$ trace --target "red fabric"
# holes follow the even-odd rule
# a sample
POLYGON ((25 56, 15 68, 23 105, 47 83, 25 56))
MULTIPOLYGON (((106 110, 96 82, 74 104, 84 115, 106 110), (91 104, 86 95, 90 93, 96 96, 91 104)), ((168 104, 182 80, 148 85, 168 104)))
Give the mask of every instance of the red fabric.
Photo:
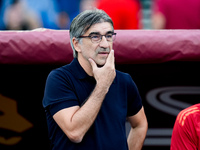
POLYGON ((173 130, 171 141, 171 150, 200 150, 200 104, 195 104, 197 105, 194 105, 181 111, 177 117, 173 130))
POLYGON ((165 29, 200 29, 200 0, 155 0, 155 10, 156 12, 160 12, 165 16, 166 20, 166 25, 165 29))
MULTIPOLYGON (((160 63, 170 61, 200 61, 200 30, 116 30, 115 32, 117 33, 116 38, 114 42, 113 48, 115 51, 115 60, 116 64, 135 64, 156 63, 160 63)), ((0 64, 63 64, 70 63, 73 58, 73 52, 70 43, 69 30, 48 30, 18 31, 0 31, 0 64)))
POLYGON ((138 29, 139 27, 139 13, 140 7, 138 2, 134 0, 99 0, 98 5, 97 3, 97 8, 104 10, 112 19, 114 24, 114 28, 117 29, 138 29))

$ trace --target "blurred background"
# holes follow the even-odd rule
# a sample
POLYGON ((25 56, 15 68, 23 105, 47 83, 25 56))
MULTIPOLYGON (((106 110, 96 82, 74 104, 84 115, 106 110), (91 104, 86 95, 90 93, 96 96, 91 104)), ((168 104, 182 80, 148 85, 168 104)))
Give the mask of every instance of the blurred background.
POLYGON ((70 24, 74 17, 81 12, 87 9, 92 9, 96 8, 103 9, 113 20, 115 29, 200 29, 200 0, 175 0, 177 1, 171 0, 72 0, 74 1, 66 0, 4 0, 0 0, 0 30, 29 30, 37 28, 62 29, 69 29, 70 24))
POLYGON ((89 0, 37 0, 0 0, 0 30, 29 30, 37 28, 62 29, 69 29, 70 24, 73 18, 82 11, 88 9, 99 8, 104 10, 110 15, 113 20, 115 25, 115 29, 152 29, 151 20, 151 15, 152 11, 151 9, 152 1, 150 0, 89 0))

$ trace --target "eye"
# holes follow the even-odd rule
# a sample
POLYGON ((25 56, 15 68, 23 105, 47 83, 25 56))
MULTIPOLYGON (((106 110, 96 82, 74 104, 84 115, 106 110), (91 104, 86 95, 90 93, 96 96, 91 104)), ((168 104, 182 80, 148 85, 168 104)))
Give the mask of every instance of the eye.
POLYGON ((99 40, 100 39, 100 35, 96 34, 91 35, 89 36, 94 40, 99 40))
POLYGON ((107 34, 106 37, 107 38, 109 39, 112 38, 113 35, 111 34, 107 34))

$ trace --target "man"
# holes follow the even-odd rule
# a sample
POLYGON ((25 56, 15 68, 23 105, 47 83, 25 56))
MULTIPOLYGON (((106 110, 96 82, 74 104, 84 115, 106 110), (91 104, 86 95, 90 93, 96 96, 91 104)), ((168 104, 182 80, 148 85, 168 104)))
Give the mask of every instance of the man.
POLYGON ((200 103, 191 106, 181 111, 178 115, 174 125, 171 141, 171 150, 200 150, 200 103))
POLYGON ((52 71, 49 75, 47 79, 43 102, 47 117, 47 121, 49 132, 49 136, 51 144, 51 148, 56 150, 60 149, 75 150, 123 150, 132 149, 137 150, 141 149, 147 132, 147 120, 144 111, 139 93, 133 81, 129 75, 115 70, 114 60, 113 41, 116 34, 114 32, 113 23, 110 17, 103 11, 97 9, 93 10, 87 10, 78 15, 72 22, 70 28, 70 39, 74 54, 74 60, 69 64, 52 71), (126 118, 130 123, 132 128, 131 129, 127 145, 125 126, 126 118))

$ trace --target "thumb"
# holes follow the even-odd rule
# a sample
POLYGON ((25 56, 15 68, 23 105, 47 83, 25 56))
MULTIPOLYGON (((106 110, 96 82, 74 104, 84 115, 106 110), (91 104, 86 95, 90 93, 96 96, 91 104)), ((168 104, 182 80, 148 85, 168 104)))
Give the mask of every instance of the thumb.
POLYGON ((96 68, 97 68, 97 66, 93 59, 90 58, 88 59, 91 65, 93 70, 96 68))

